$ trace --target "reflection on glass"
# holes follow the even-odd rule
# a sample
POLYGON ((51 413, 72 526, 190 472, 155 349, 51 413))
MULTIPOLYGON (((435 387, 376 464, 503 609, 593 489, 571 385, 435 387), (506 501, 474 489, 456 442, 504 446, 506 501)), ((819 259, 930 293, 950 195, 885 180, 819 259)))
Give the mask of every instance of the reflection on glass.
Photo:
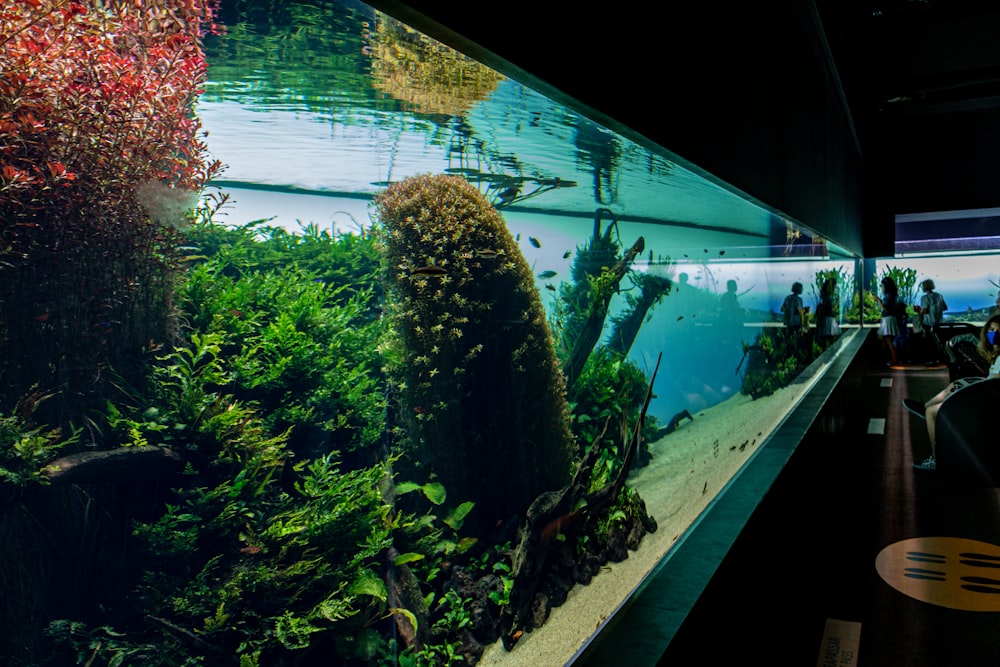
MULTIPOLYGON (((207 36, 208 80, 196 107, 212 154, 228 166, 193 214, 142 201, 153 221, 144 268, 170 263, 156 300, 108 315, 101 304, 123 303, 159 275, 140 273, 97 301, 68 299, 20 319, 21 333, 56 325, 55 307, 86 313, 86 333, 66 332, 83 367, 110 331, 128 330, 138 342, 118 367, 84 368, 107 380, 107 396, 90 388, 86 410, 63 417, 74 434, 67 452, 108 467, 128 453, 129 490, 92 494, 120 538, 116 553, 135 555, 102 605, 114 618, 72 604, 51 630, 64 645, 111 662, 147 652, 168 663, 236 655, 247 665, 326 659, 342 664, 446 664, 456 656, 562 665, 636 587, 755 453, 823 372, 862 320, 860 261, 803 224, 758 204, 662 149, 638 144, 360 4, 268 2, 227 7, 225 34, 207 36), (794 330, 784 325, 781 304, 799 282, 805 320, 794 330)), ((22 459, 48 461, 51 431, 18 421, 26 403, 4 404, 22 459)), ((73 516, 89 519, 91 496, 73 495, 73 516)), ((94 281, 113 264, 92 246, 94 281)), ((55 354, 49 371, 66 376, 80 371, 55 354)), ((31 407, 49 400, 44 387, 29 396, 31 407)))

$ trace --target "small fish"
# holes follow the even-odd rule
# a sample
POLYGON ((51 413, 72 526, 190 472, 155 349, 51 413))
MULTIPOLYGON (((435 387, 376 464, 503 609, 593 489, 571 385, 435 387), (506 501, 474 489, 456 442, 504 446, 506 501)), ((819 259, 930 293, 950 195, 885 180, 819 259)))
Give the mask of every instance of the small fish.
POLYGON ((523 630, 518 630, 512 635, 512 639, 513 641, 517 641, 523 634, 523 630))
POLYGON ((681 315, 677 317, 676 321, 680 321, 684 319, 684 317, 685 316, 681 315))
POLYGON ((556 291, 556 289, 553 285, 549 284, 546 284, 545 287, 548 290, 554 292, 556 291))
POLYGON ((529 237, 529 242, 533 247, 537 248, 541 248, 541 244, 539 240, 537 238, 533 237, 529 237))
POLYGON ((46 322, 49 318, 50 317, 50 313, 45 313, 34 317, 35 321, 42 323, 46 322))
POLYGON ((539 279, 550 279, 556 276, 557 272, 553 270, 547 270, 537 275, 539 279))
POLYGON ((251 555, 261 552, 261 548, 257 546, 253 545, 249 545, 239 549, 239 553, 251 555))
POLYGON ((572 251, 566 251, 562 256, 563 259, 566 259, 570 257, 572 253, 570 252, 572 251))
POLYGON ((483 249, 479 250, 476 250, 474 254, 476 257, 483 258, 493 258, 497 257, 499 253, 497 251, 490 249, 483 249))
POLYGON ((429 265, 413 270, 411 275, 427 276, 442 275, 447 274, 447 270, 438 266, 429 265))
POLYGON ((725 254, 725 250, 720 250, 719 252, 719 256, 723 256, 725 254))

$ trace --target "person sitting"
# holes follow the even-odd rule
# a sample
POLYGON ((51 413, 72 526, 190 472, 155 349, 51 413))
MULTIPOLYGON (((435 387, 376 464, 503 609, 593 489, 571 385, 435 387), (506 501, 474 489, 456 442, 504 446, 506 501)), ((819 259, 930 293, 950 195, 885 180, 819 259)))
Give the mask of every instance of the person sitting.
POLYGON ((990 365, 987 377, 974 377, 960 378, 948 384, 944 389, 927 401, 904 398, 902 403, 906 409, 920 417, 925 419, 931 447, 931 455, 920 463, 913 463, 915 469, 922 470, 936 470, 936 418, 944 401, 957 391, 973 383, 987 379, 1000 378, 1000 315, 995 315, 986 322, 981 331, 978 350, 980 354, 990 365))

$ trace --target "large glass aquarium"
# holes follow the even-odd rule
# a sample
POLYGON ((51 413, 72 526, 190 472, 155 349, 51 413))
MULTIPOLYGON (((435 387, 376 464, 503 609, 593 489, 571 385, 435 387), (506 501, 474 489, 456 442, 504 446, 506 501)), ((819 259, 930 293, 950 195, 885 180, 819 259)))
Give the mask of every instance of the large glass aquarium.
POLYGON ((863 324, 862 260, 798 221, 724 184, 664 147, 610 130, 567 101, 553 100, 358 2, 223 2, 213 27, 190 4, 162 1, 137 10, 93 2, 50 11, 30 3, 4 19, 6 64, 35 92, 13 111, 0 108, 0 137, 25 136, 4 159, 0 416, 0 520, 5 664, 256 665, 566 664, 592 638, 763 446, 863 324))

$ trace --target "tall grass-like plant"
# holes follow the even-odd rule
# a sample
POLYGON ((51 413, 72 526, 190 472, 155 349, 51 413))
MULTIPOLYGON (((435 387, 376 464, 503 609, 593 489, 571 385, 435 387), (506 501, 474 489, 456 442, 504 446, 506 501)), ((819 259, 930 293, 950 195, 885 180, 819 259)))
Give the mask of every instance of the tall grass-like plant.
POLYGON ((918 299, 917 274, 916 270, 911 268, 904 268, 896 266, 887 266, 885 270, 878 275, 876 279, 876 285, 881 283, 882 279, 887 277, 892 278, 898 287, 899 295, 899 300, 911 307, 918 299))
POLYGON ((201 187, 220 167, 206 158, 199 122, 192 112, 205 71, 200 39, 213 23, 209 0, 89 1, 31 0, 4 4, 0 14, 0 151, 0 342, 0 405, 9 406, 34 385, 59 394, 40 408, 45 416, 64 423, 77 419, 84 410, 103 403, 111 368, 136 381, 151 341, 162 341, 169 332, 171 276, 175 264, 173 228, 182 224, 201 187))

